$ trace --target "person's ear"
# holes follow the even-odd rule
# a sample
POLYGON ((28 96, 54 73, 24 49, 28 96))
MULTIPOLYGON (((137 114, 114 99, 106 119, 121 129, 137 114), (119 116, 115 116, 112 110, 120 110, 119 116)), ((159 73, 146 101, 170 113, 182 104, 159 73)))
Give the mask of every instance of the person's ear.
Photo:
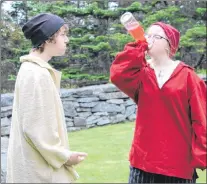
POLYGON ((47 40, 47 41, 44 42, 47 44, 51 43, 47 40))
POLYGON ((170 52, 169 48, 165 48, 166 52, 167 50, 167 54, 170 58, 170 52))

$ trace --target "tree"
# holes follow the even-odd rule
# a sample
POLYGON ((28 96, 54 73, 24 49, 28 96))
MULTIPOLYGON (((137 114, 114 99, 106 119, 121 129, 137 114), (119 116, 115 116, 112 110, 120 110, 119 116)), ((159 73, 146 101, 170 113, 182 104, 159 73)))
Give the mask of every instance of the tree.
POLYGON ((206 18, 206 2, 200 1, 156 1, 158 0, 146 1, 124 0, 123 1, 113 0, 87 0, 46 1, 45 4, 38 0, 33 1, 15 2, 12 5, 13 9, 7 13, 7 22, 5 17, 3 32, 3 40, 4 46, 2 55, 4 62, 9 62, 14 64, 17 69, 19 65, 19 57, 28 52, 31 47, 31 43, 24 38, 21 29, 21 25, 27 21, 31 17, 42 12, 50 12, 58 15, 64 18, 69 25, 70 31, 70 38, 69 49, 65 57, 51 59, 51 63, 56 68, 63 71, 63 78, 74 79, 100 80, 102 79, 106 80, 109 74, 109 67, 117 52, 121 51, 126 43, 133 41, 133 38, 129 35, 120 22, 120 17, 124 12, 128 11, 132 12, 137 19, 141 22, 145 29, 154 22, 161 21, 171 24, 177 28, 181 33, 180 46, 175 58, 182 60, 189 64, 198 68, 203 66, 206 60, 206 28, 205 24, 206 18))

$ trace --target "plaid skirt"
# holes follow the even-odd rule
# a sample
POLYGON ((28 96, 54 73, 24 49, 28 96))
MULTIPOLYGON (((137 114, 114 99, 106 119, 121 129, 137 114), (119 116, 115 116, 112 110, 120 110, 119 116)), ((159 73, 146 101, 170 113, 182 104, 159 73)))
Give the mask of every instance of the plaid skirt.
POLYGON ((128 183, 196 183, 196 179, 199 178, 195 170, 193 177, 193 179, 192 180, 188 179, 179 178, 175 177, 173 177, 157 174, 149 173, 134 167, 130 166, 130 172, 129 179, 128 183))

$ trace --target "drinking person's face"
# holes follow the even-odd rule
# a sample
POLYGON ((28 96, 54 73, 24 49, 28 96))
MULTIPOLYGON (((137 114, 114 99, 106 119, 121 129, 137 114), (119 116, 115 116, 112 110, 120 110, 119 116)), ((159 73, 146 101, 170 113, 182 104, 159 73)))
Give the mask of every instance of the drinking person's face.
POLYGON ((148 55, 157 57, 155 56, 166 54, 166 53, 169 54, 169 51, 170 47, 168 39, 164 31, 161 27, 157 25, 154 25, 150 27, 149 28, 146 35, 146 39, 149 45, 148 55))

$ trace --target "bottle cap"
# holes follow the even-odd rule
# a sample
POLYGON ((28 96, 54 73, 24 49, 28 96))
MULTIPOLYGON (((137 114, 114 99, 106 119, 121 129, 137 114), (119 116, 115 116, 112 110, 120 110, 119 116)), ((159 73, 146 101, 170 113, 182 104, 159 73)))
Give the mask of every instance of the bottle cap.
POLYGON ((137 21, 133 15, 132 13, 128 12, 124 13, 121 17, 120 20, 122 24, 129 22, 133 22, 133 21, 137 22, 137 21))

